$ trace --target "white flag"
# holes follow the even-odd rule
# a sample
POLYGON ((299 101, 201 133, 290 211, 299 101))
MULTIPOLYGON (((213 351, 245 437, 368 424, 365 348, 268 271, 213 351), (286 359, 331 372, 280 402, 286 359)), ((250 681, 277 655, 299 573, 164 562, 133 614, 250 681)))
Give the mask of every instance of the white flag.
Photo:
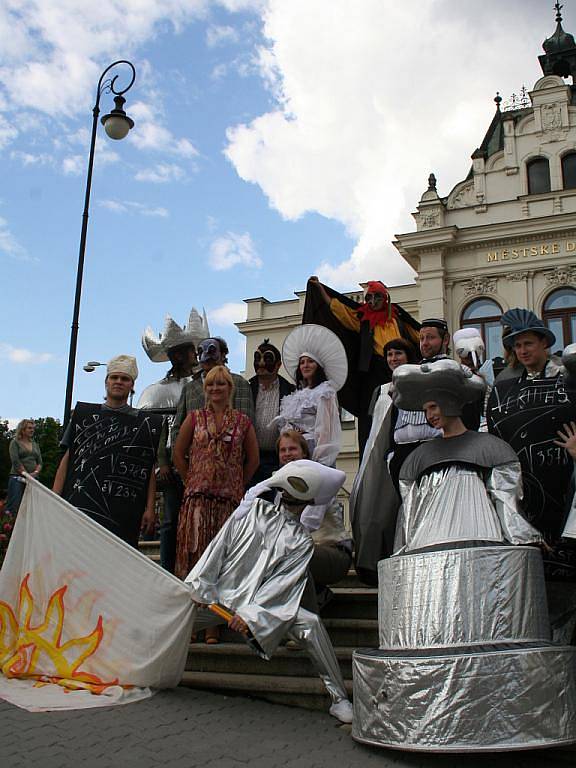
POLYGON ((91 706, 106 706, 148 696, 151 692, 133 689, 176 687, 183 672, 190 639, 193 606, 188 588, 177 579, 32 478, 27 477, 27 485, 0 577, 0 697, 29 709, 73 708, 91 706))

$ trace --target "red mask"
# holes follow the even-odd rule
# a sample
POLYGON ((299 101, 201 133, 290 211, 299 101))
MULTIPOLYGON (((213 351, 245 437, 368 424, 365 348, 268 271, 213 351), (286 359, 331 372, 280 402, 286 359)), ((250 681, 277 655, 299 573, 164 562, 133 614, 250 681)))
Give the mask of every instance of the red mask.
POLYGON ((396 312, 395 307, 391 304, 389 293, 385 285, 379 281, 369 281, 367 284, 366 301, 359 307, 358 314, 361 321, 368 320, 372 331, 376 325, 385 325, 396 317, 396 312), (374 304, 380 305, 378 309, 374 309, 374 304))

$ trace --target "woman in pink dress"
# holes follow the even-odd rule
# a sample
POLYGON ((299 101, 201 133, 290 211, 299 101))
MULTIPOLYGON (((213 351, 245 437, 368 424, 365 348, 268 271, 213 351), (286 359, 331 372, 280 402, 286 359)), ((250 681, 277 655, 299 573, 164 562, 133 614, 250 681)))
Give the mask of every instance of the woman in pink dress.
POLYGON ((179 578, 185 578, 241 500, 246 486, 259 464, 259 452, 254 428, 248 416, 231 407, 234 385, 229 371, 223 366, 216 366, 207 373, 204 382, 206 407, 189 413, 182 425, 173 452, 174 463, 185 484, 184 496, 179 518, 177 536, 177 552, 175 572, 179 578))

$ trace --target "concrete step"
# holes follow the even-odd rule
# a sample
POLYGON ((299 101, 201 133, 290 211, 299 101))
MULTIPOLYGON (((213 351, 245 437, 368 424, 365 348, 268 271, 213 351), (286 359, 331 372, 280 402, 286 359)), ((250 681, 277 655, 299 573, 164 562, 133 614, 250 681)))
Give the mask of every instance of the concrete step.
MULTIPOLYGON (((223 674, 218 674, 207 672, 197 672, 185 671, 180 684, 191 688, 249 695, 276 703, 316 710, 327 710, 330 704, 330 700, 319 677, 277 676, 279 675, 229 673, 223 674)), ((345 683, 350 697, 352 693, 352 680, 348 679, 345 683)))
MULTIPOLYGON (((257 656, 244 641, 239 642, 225 642, 211 646, 201 642, 190 643, 186 666, 186 671, 225 674, 236 673, 285 677, 315 677, 316 673, 308 654, 302 650, 294 650, 283 646, 279 647, 270 661, 266 661, 257 656)), ((352 647, 337 647, 335 650, 344 678, 352 678, 352 647)))
POLYGON ((322 619, 342 617, 364 619, 378 619, 378 590, 363 586, 357 581, 353 586, 339 587, 330 587, 334 597, 321 611, 322 619))
MULTIPOLYGON (((271 661, 267 662, 256 656, 239 635, 223 627, 220 644, 212 645, 196 642, 190 643, 185 672, 180 685, 200 689, 247 695, 282 704, 326 711, 330 702, 323 685, 314 670, 308 655, 303 650, 290 650, 283 646, 279 647, 271 661)), ((350 694, 352 690, 351 656, 355 648, 372 648, 378 646, 378 622, 377 589, 366 587, 358 579, 352 568, 345 578, 331 589, 335 596, 322 612, 322 618, 330 637, 350 694)), ((159 541, 140 541, 140 552, 159 562, 159 541)))
MULTIPOLYGON (((322 614, 322 620, 328 632, 332 643, 335 648, 376 648, 379 644, 377 617, 373 619, 341 617, 326 617, 322 614)), ((237 634, 223 626, 221 630, 221 643, 244 644, 244 641, 237 634)))
POLYGON ((153 540, 149 541, 141 540, 140 539, 138 548, 141 553, 147 556, 156 563, 160 563, 160 544, 159 540, 153 540))
POLYGON ((363 584, 359 579, 353 566, 348 572, 346 576, 339 582, 331 587, 346 588, 353 588, 370 589, 372 588, 363 584))
POLYGON ((139 550, 144 554, 159 554, 160 548, 160 540, 151 540, 149 541, 140 539, 138 543, 139 550))
POLYGON ((378 619, 334 618, 326 618, 322 617, 323 622, 330 636, 332 642, 335 647, 371 648, 375 648, 379 646, 378 627, 378 619))

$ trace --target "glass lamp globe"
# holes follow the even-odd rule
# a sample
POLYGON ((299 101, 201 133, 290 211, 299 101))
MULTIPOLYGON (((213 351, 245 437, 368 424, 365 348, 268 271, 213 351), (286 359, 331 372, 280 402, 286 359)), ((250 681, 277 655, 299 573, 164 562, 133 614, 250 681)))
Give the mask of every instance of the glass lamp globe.
POLYGON ((116 107, 108 114, 102 117, 101 121, 109 138, 116 140, 123 140, 134 125, 134 121, 127 116, 123 108, 125 100, 122 96, 116 96, 114 100, 116 107))

